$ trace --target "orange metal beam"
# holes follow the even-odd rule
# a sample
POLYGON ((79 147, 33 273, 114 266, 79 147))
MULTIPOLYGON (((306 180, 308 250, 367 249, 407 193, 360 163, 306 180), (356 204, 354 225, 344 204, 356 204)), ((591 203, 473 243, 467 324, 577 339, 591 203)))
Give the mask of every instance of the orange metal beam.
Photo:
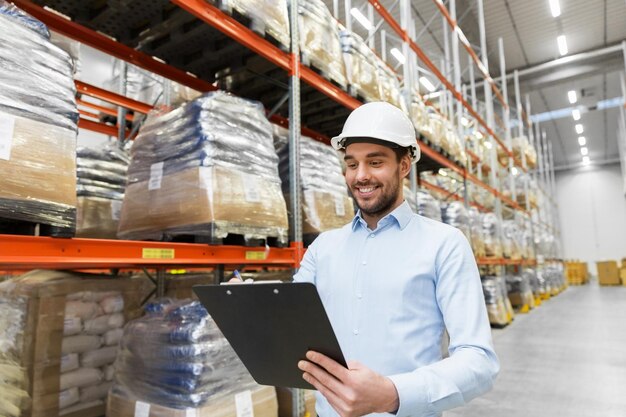
POLYGON ((117 126, 110 125, 99 122, 97 122, 82 118, 80 118, 78 124, 78 128, 89 130, 95 132, 104 134, 109 136, 118 137, 118 130, 117 126))
POLYGON ((94 97, 125 108, 138 112, 146 114, 150 112, 153 108, 153 107, 147 104, 134 100, 122 95, 97 87, 78 80, 75 80, 76 87, 78 92, 94 97))
MULTIPOLYGON (((426 188, 438 192, 443 195, 450 196, 457 201, 464 202, 464 198, 460 196, 455 193, 452 193, 445 189, 422 179, 420 182, 426 188)), ((482 212, 489 212, 486 208, 474 202, 470 202, 470 205, 476 208, 482 212)))
MULTIPOLYGON (((115 109, 104 106, 99 105, 79 98, 76 100, 77 104, 97 110, 105 114, 112 116, 117 117, 117 113, 115 109)), ((133 115, 129 114, 126 114, 126 120, 132 122, 134 119, 133 115)))
POLYGON ((465 169, 455 164, 434 150, 424 143, 420 141, 419 145, 421 153, 429 157, 443 166, 452 170, 460 174, 463 178, 465 175, 465 169))
POLYGON ((264 247, 256 248, 233 246, 175 243, 129 241, 90 239, 64 239, 34 236, 0 235, 0 264, 5 270, 16 269, 48 268, 59 269, 95 269, 169 266, 204 266, 224 264, 275 265, 297 265, 300 259, 295 256, 300 253, 297 247, 285 248, 272 248, 268 250, 264 247))
POLYGON ((51 29, 62 34, 117 58, 182 84, 203 92, 218 90, 217 87, 186 72, 159 61, 151 56, 122 44, 102 34, 87 28, 60 15, 45 9, 27 0, 12 0, 14 4, 44 23, 51 29))
POLYGON ((503 106, 508 110, 508 106, 502 94, 494 80, 490 75, 488 69, 484 65, 473 49, 467 38, 457 23, 452 17, 442 0, 433 0, 433 1, 440 11, 448 23, 452 30, 456 35, 483 75, 483 76, 490 84, 494 93, 503 106))
POLYGON ((78 109, 79 114, 82 116, 93 118, 98 120, 99 119, 99 115, 84 110, 78 109))

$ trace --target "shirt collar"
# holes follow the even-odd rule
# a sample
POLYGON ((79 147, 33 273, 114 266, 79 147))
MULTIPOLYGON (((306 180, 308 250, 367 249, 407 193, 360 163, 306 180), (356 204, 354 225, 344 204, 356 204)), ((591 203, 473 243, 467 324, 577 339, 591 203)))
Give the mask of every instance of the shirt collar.
MULTIPOLYGON (((378 228, 387 224, 391 221, 395 220, 402 231, 406 227, 411 219, 413 213, 409 205, 405 200, 402 204, 395 209, 384 217, 378 222, 378 228)), ((362 219, 361 210, 359 209, 352 222, 352 230, 354 231, 358 224, 360 224, 367 229, 367 224, 363 218, 362 219)))

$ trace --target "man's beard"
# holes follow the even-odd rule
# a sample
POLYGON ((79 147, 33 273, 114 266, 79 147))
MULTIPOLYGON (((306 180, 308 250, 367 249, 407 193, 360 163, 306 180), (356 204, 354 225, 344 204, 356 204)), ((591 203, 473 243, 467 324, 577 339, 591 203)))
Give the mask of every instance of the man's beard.
MULTIPOLYGON (((395 181, 386 187, 386 191, 382 193, 378 199, 369 207, 365 208, 360 205, 357 198, 354 199, 357 206, 363 214, 374 217, 389 211, 397 201, 400 190, 400 181, 397 180, 397 175, 394 175, 395 181)), ((370 182, 364 183, 354 183, 353 188, 358 186, 377 185, 370 182)))

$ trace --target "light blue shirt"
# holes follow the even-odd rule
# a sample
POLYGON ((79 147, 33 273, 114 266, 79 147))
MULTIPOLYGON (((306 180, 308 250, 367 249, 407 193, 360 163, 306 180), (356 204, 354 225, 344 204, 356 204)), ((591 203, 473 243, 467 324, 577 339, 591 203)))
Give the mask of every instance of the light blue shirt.
MULTIPOLYGON (((398 417, 438 416, 444 410, 459 406, 490 390, 500 367, 492 345, 491 334, 478 269, 468 241, 457 228, 414 214, 406 201, 380 221, 375 230, 370 230, 359 214, 346 226, 321 234, 308 249, 294 280, 298 282, 310 282, 316 285, 346 360, 355 360, 392 380, 399 395, 398 417), (445 328, 450 335, 449 358, 442 359, 442 339, 445 328)), ((320 417, 339 416, 323 396, 317 392, 317 412, 320 417)))

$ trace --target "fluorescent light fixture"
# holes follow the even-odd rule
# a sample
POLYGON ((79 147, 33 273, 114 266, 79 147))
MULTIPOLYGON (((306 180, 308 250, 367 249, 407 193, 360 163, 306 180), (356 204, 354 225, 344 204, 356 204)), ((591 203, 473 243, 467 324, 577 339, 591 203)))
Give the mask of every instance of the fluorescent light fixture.
POLYGON ((445 177, 446 176, 448 175, 441 167, 438 171, 439 174, 445 177))
POLYGON ((512 167, 511 171, 514 176, 516 176, 518 173, 518 171, 516 167, 512 167))
POLYGON ((583 155, 582 160, 583 165, 588 165, 590 164, 590 160, 589 156, 584 156, 583 155))
POLYGON ((568 91, 568 99, 570 104, 573 104, 577 102, 577 94, 575 90, 572 90, 568 91))
POLYGON ((419 78, 420 83, 430 92, 433 92, 435 89, 435 87, 429 79, 423 76, 419 78))
POLYGON ((576 133, 580 135, 581 134, 584 132, 584 129, 582 124, 576 124, 575 127, 576 133))
POLYGON ((492 147, 492 143, 488 141, 484 143, 484 145, 487 149, 491 149, 492 147))
POLYGON ((578 136, 578 142, 580 146, 585 146, 586 144, 586 138, 584 136, 580 136, 579 138, 578 136))
POLYGON ((368 31, 373 29, 374 28, 372 24, 367 17, 365 17, 357 8, 353 8, 350 10, 350 14, 368 31))
POLYGON ((568 52, 568 48, 566 39, 565 35, 561 35, 557 37, 557 42, 560 55, 566 55, 568 52))
POLYGON ((560 0, 549 0, 549 3, 552 16, 556 18, 556 17, 560 16, 561 12, 559 1, 560 0))
POLYGON ((464 126, 468 126, 469 124, 469 120, 464 117, 461 118, 461 124, 464 126))
POLYGON ((585 156, 588 155, 588 148, 586 147, 581 147, 581 150, 580 148, 581 155, 585 156))
POLYGON ((396 48, 392 48, 390 51, 393 56, 397 59, 399 63, 404 64, 405 62, 405 58, 401 51, 400 50, 396 48))
POLYGON ((580 120, 581 116, 580 110, 576 109, 575 108, 572 112, 572 116, 575 121, 576 121, 580 120))

